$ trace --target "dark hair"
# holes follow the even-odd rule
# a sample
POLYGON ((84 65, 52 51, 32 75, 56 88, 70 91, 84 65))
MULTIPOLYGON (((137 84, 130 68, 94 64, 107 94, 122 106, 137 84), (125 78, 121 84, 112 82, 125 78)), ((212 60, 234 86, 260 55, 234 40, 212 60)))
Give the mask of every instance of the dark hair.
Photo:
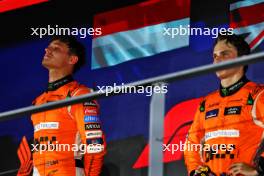
MULTIPOLYGON (((220 41, 226 40, 226 44, 231 44, 236 48, 238 55, 238 56, 249 55, 251 52, 250 47, 246 41, 245 41, 243 37, 235 34, 224 33, 220 33, 217 38, 214 44, 214 47, 220 41)), ((248 70, 248 65, 247 65, 245 66, 244 67, 244 71, 246 74, 247 68, 248 70)))
POLYGON ((63 43, 64 43, 68 46, 69 50, 69 54, 74 55, 76 55, 78 57, 78 61, 77 62, 74 66, 73 73, 74 73, 80 69, 84 64, 85 66, 85 48, 75 37, 71 36, 70 36, 64 35, 66 36, 53 36, 50 42, 52 42, 56 40, 58 40, 63 43))

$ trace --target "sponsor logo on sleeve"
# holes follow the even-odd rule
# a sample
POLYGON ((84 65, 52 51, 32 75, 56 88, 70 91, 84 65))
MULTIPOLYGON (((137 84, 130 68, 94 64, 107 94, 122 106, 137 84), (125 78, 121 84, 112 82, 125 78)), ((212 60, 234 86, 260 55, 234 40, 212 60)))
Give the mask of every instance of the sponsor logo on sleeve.
POLYGON ((87 153, 98 153, 103 151, 104 150, 104 146, 103 144, 104 142, 102 138, 95 138, 93 139, 86 139, 86 142, 88 146, 87 149, 87 153))
POLYGON ((88 123, 96 123, 100 122, 100 118, 99 120, 98 116, 84 116, 84 121, 88 123))
POLYGON ((86 106, 90 106, 97 107, 97 104, 91 101, 87 102, 84 102, 83 105, 86 106))
POLYGON ((219 112, 219 109, 213 109, 215 110, 207 111, 206 114, 205 119, 214 118, 212 117, 217 117, 219 112))
POLYGON ((103 151, 104 149, 104 145, 98 144, 89 144, 87 147, 87 153, 99 153, 103 151))
POLYGON ((96 116, 97 114, 97 108, 91 107, 88 107, 84 108, 84 114, 87 115, 96 116))
POLYGON ((85 130, 90 130, 97 129, 101 129, 101 124, 99 123, 92 123, 88 124, 85 124, 85 130))
POLYGON ((96 138, 94 139, 86 139, 86 143, 89 144, 103 144, 103 139, 101 138, 96 138))
POLYGON ((87 131, 85 132, 86 136, 86 138, 98 138, 102 137, 102 131, 100 130, 95 130, 93 131, 87 131))

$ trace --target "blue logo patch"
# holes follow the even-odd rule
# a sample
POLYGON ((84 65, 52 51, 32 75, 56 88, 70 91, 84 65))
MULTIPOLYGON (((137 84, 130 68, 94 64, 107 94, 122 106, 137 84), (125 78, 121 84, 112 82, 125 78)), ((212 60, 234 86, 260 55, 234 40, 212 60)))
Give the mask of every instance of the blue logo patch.
POLYGON ((206 114, 205 119, 214 118, 212 117, 217 117, 219 112, 219 109, 213 109, 215 110, 207 111, 206 114))
POLYGON ((100 118, 99 120, 98 116, 84 116, 84 121, 90 123, 95 123, 100 122, 100 118))

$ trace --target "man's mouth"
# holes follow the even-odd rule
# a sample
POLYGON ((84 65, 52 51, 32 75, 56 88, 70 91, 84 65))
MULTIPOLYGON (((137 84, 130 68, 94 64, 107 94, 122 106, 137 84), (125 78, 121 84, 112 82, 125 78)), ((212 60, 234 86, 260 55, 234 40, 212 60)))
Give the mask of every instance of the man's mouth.
POLYGON ((46 55, 45 53, 44 58, 45 59, 47 59, 51 57, 50 55, 46 55))

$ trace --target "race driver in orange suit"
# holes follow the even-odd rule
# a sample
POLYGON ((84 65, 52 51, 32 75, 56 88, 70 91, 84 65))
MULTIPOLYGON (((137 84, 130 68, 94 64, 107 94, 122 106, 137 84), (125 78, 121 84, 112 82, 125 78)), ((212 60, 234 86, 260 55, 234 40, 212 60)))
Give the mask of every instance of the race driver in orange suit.
MULTIPOLYGON (((96 176, 100 175, 103 162, 103 158, 106 152, 105 140, 99 117, 99 107, 96 101, 90 101, 82 103, 39 113, 33 114, 31 118, 34 126, 33 165, 33 175, 50 176, 96 176)), ((34 103, 36 106, 50 102, 57 101, 91 92, 91 90, 85 86, 80 84, 73 80, 72 74, 80 68, 84 63, 84 47, 75 38, 68 36, 55 36, 45 50, 45 55, 42 61, 42 65, 49 70, 49 81, 48 88, 45 92, 35 99, 34 103)))
MULTIPOLYGON (((227 175, 238 176, 251 176, 264 175, 263 157, 264 145, 263 134, 264 122, 264 97, 263 86, 250 81, 246 78, 245 73, 248 66, 239 66, 215 72, 221 82, 220 89, 211 93, 204 98, 201 103, 187 136, 185 147, 184 156, 189 175, 201 175, 202 170, 210 170, 206 175, 212 175, 223 176, 227 175)), ((224 61, 231 60, 239 56, 245 55, 250 53, 250 49, 248 45, 241 36, 233 35, 219 35, 215 44, 213 53, 214 63, 218 63, 224 61)))

